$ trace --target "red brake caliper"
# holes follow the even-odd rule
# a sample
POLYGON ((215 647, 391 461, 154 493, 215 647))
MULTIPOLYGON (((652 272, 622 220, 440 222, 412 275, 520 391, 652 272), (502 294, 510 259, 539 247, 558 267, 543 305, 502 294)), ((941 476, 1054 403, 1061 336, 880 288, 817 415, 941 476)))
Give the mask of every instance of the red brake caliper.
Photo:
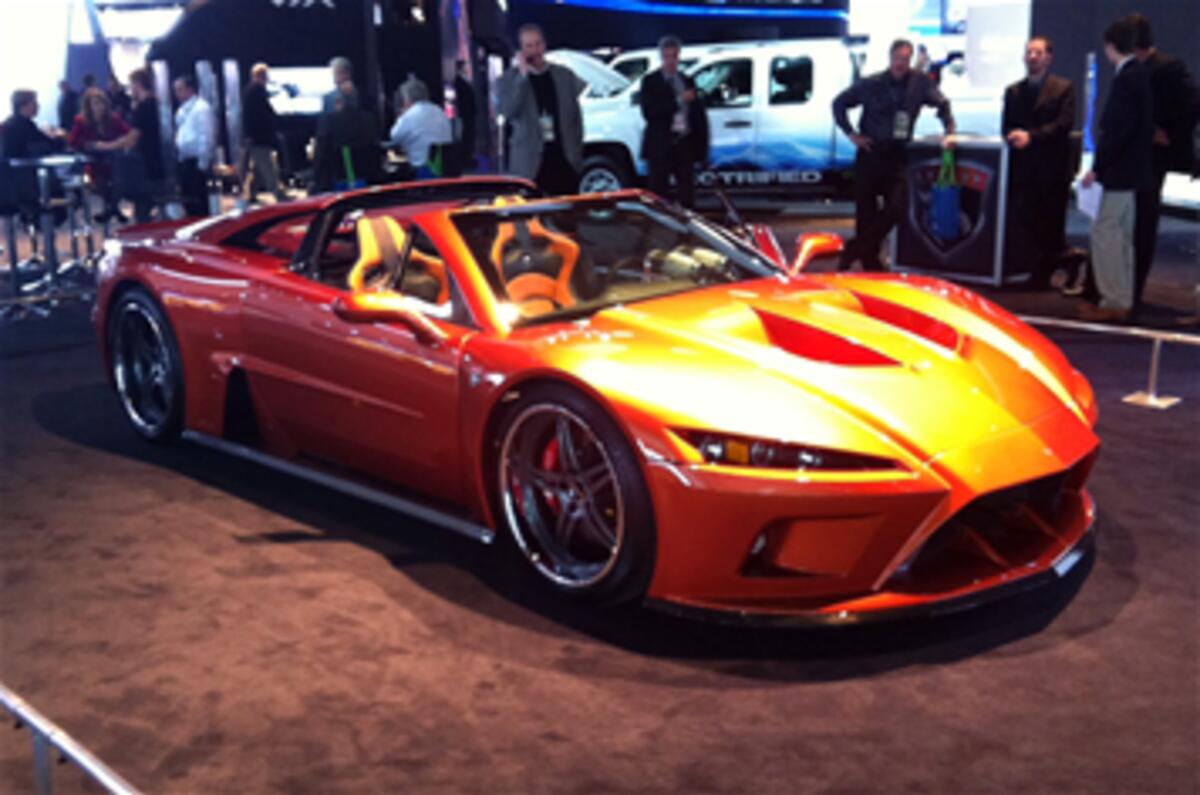
MULTIPOLYGON (((551 439, 541 456, 541 466, 544 471, 558 471, 560 462, 558 437, 551 439)), ((562 506, 556 493, 550 490, 544 490, 543 495, 548 505, 556 514, 561 511, 562 506)))

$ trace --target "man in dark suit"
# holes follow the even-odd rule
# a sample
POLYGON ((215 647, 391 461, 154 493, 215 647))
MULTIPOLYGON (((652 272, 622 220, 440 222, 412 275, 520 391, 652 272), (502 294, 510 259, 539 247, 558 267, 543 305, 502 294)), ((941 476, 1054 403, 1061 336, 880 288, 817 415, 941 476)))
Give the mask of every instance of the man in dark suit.
POLYGON ((457 60, 454 82, 454 96, 455 114, 460 124, 460 156, 462 165, 468 168, 473 166, 475 156, 477 120, 475 89, 468 78, 465 60, 457 60))
POLYGON ((360 180, 368 185, 379 182, 381 174, 381 140, 377 122, 372 114, 358 106, 357 93, 352 83, 346 82, 341 85, 333 112, 322 115, 318 123, 314 161, 314 180, 311 194, 335 190, 341 184, 349 185, 360 180), (347 153, 352 164, 353 174, 347 172, 345 161, 347 153))
POLYGON ((649 163, 649 189, 665 198, 668 194, 670 176, 674 175, 678 202, 688 208, 694 207, 694 166, 707 162, 709 146, 709 130, 706 110, 691 78, 679 72, 681 41, 673 36, 666 36, 659 42, 662 67, 645 75, 640 85, 640 108, 646 123, 641 154, 649 163))
POLYGON ((1073 83, 1049 72, 1053 59, 1053 42, 1047 37, 1035 36, 1026 44, 1025 59, 1028 76, 1005 89, 1001 131, 1011 147, 1009 208, 1014 241, 1022 240, 1031 258, 1033 285, 1040 289, 1047 287, 1065 247, 1065 223, 1071 171, 1070 134, 1076 115, 1076 97, 1073 83))
POLYGON ((1126 321, 1133 308, 1135 272, 1133 243, 1136 193, 1153 185, 1152 151, 1153 119, 1148 70, 1134 57, 1135 28, 1127 18, 1109 26, 1104 35, 1106 56, 1116 70, 1100 120, 1098 142, 1092 169, 1082 179, 1086 187, 1097 181, 1104 187, 1101 205, 1091 231, 1091 252, 1096 284, 1100 295, 1099 305, 1085 304, 1081 311, 1082 318, 1097 321, 1126 321))
POLYGON ((1158 50, 1154 45, 1154 39, 1149 20, 1141 14, 1134 14, 1129 19, 1135 30, 1135 55, 1148 71, 1154 128, 1152 154, 1153 184, 1137 192, 1134 240, 1135 266, 1134 308, 1140 304, 1145 283, 1154 259, 1160 211, 1162 187, 1168 170, 1191 174, 1195 164, 1194 131, 1197 121, 1197 87, 1183 62, 1158 50))

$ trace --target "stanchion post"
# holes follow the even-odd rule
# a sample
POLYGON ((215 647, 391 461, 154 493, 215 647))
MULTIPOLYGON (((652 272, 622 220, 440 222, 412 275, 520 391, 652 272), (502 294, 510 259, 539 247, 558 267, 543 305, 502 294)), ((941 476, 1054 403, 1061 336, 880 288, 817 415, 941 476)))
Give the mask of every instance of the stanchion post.
POLYGON ((53 790, 50 745, 46 737, 36 727, 30 727, 32 739, 36 780, 39 795, 52 795, 53 790))
POLYGON ((1148 408, 1165 409, 1172 407, 1181 401, 1179 397, 1167 396, 1159 396, 1157 392, 1157 385, 1163 339, 1155 338, 1153 342, 1147 390, 1134 393, 1123 398, 1123 402, 1148 408))

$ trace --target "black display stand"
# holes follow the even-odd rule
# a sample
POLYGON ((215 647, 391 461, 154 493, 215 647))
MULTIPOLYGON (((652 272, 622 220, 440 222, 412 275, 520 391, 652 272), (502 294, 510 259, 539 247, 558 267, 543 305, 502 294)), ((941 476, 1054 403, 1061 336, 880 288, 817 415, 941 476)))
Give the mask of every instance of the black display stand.
POLYGON ((891 238, 892 270, 934 274, 958 281, 996 285, 1025 280, 1031 276, 1027 258, 1008 256, 1008 252, 1022 249, 1007 240, 1007 212, 1009 172, 1009 148, 1000 137, 958 139, 955 151, 958 178, 961 189, 960 234, 953 240, 941 240, 932 233, 930 225, 931 194, 941 163, 942 147, 941 138, 918 139, 909 144, 907 171, 908 207, 891 238))

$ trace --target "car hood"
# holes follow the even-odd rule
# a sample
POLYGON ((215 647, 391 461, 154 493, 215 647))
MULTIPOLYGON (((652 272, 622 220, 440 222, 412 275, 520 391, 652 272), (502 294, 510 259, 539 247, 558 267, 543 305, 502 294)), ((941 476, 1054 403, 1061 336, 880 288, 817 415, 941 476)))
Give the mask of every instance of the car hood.
POLYGON ((774 279, 705 289, 605 310, 585 322, 549 329, 535 342, 547 360, 599 389, 614 403, 656 416, 673 428, 712 430, 930 463, 986 446, 1002 456, 1007 438, 1014 453, 1033 442, 1030 455, 1046 454, 1056 467, 1095 445, 1087 412, 1072 391, 1072 369, 1049 342, 1010 315, 966 291, 928 279, 833 277, 774 279), (1029 428, 1051 428, 1029 440, 1029 428))

